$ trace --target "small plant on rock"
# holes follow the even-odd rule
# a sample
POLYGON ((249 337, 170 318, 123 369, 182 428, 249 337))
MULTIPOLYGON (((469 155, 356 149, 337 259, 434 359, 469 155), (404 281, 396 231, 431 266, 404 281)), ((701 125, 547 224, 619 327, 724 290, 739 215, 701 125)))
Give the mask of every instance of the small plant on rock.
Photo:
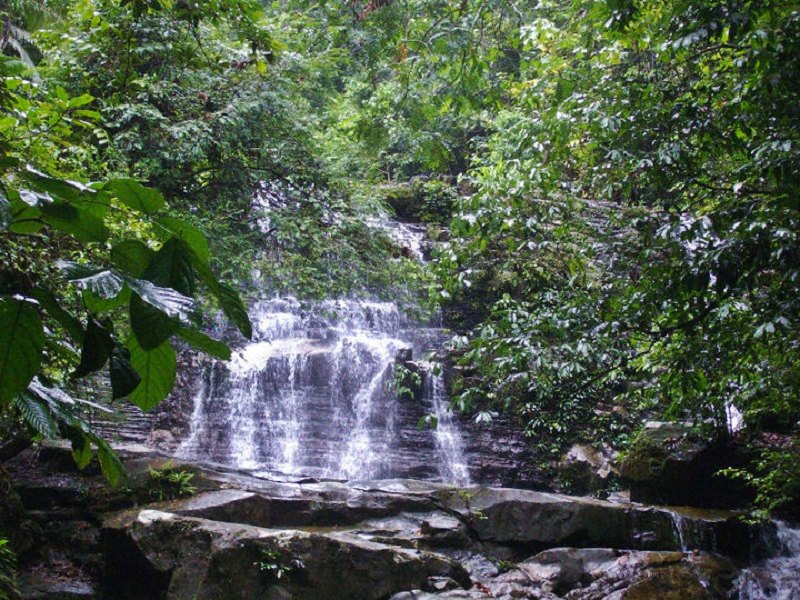
POLYGON ((270 580, 280 580, 297 569, 303 569, 304 563, 298 559, 292 559, 280 550, 276 549, 261 548, 259 552, 259 558, 254 564, 265 577, 270 580))
POLYGON ((150 480, 150 487, 149 491, 151 498, 159 502, 174 499, 192 496, 197 493, 197 489, 191 482, 195 475, 190 471, 176 469, 168 462, 164 467, 160 468, 148 467, 148 473, 150 480))

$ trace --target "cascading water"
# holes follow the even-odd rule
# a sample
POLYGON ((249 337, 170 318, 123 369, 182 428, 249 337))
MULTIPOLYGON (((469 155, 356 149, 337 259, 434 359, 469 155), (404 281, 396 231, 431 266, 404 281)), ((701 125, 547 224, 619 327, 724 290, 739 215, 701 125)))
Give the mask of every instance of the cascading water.
MULTIPOLYGON (((196 395, 189 433, 177 451, 182 457, 211 460, 249 469, 347 479, 365 479, 403 476, 438 479, 461 484, 470 482, 458 423, 451 413, 442 377, 423 366, 423 394, 415 400, 400 400, 390 387, 398 357, 420 356, 441 341, 441 330, 425 327, 406 318, 395 303, 355 299, 331 300, 304 304, 293 298, 267 298, 253 304, 249 312, 254 325, 254 341, 235 353, 229 363, 215 362, 205 369, 196 395), (417 421, 427 414, 437 417, 438 428, 418 430, 417 421)), ((386 220, 373 224, 394 235, 412 258, 422 260, 423 229, 386 220)), ((268 187, 262 194, 262 202, 269 199, 278 192, 268 187)))
POLYGON ((742 571, 736 583, 736 587, 740 600, 797 600, 800 596, 800 529, 794 529, 781 522, 776 522, 778 539, 780 545, 779 556, 769 559, 742 571))
POLYGON ((468 467, 465 461, 462 436, 454 417, 446 391, 443 377, 433 366, 429 366, 424 386, 423 397, 431 399, 433 406, 433 415, 437 421, 434 433, 438 448, 443 458, 442 465, 444 479, 456 482, 466 482, 470 479, 468 467))

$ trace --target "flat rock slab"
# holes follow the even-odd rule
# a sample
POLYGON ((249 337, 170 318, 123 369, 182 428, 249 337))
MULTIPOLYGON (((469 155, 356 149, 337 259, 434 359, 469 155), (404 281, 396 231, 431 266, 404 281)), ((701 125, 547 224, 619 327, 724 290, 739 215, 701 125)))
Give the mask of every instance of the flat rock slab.
POLYGON ((736 512, 672 509, 634 504, 621 504, 588 498, 507 488, 471 488, 456 490, 442 490, 434 493, 434 498, 445 508, 465 520, 473 534, 483 542, 544 548, 556 546, 609 547, 624 549, 670 550, 699 549, 747 558, 750 552, 750 540, 758 538, 756 527, 745 524, 736 512))
POLYGON ((207 492, 189 499, 170 503, 167 509, 180 515, 266 527, 301 527, 308 526, 327 527, 353 525, 369 519, 388 517, 404 513, 432 512, 438 508, 433 499, 422 495, 408 495, 378 492, 366 492, 346 487, 330 489, 326 486, 291 484, 276 484, 269 491, 254 492, 230 489, 207 492))
POLYGON ((140 510, 121 514, 106 520, 103 531, 107 568, 106 587, 115 599, 126 600, 162 597, 210 600, 236 598, 299 598, 310 599, 357 598, 367 600, 385 598, 403 590, 426 586, 430 577, 448 577, 466 586, 471 585, 469 575, 457 562, 440 555, 392 546, 365 540, 349 532, 315 533, 292 530, 277 530, 182 516, 157 510, 140 510))

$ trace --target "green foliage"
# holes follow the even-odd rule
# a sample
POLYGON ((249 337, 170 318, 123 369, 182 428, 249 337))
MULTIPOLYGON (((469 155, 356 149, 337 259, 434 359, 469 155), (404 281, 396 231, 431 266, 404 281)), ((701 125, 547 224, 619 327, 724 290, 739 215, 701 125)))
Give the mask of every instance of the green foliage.
POLYGON ((89 95, 70 96, 55 83, 40 80, 38 71, 28 69, 12 59, 0 57, 3 80, 0 89, 0 101, 5 116, 0 121, 0 206, 3 215, 0 248, 4 263, 0 272, 0 409, 20 417, 35 436, 69 438, 79 467, 88 465, 94 445, 102 471, 115 486, 124 479, 123 468, 108 444, 95 434, 81 416, 85 406, 102 407, 71 396, 64 390, 74 382, 108 367, 114 397, 125 397, 147 411, 168 395, 174 381, 175 357, 168 338, 179 331, 219 355, 228 355, 224 345, 203 335, 197 279, 217 298, 224 311, 234 314, 234 323, 249 336, 250 325, 238 294, 214 277, 204 236, 197 229, 177 217, 164 215, 164 195, 128 177, 111 177, 102 163, 85 169, 83 159, 96 153, 98 139, 108 141, 98 124, 99 114, 86 108, 93 100, 89 95), (88 182, 88 175, 100 175, 100 181, 88 182), (127 347, 118 340, 128 338, 127 347))
POLYGON ((416 369, 412 369, 401 363, 396 363, 394 366, 393 376, 386 384, 387 390, 393 393, 400 399, 410 400, 418 396, 423 384, 423 375, 416 369))
POLYGON ((174 468, 172 465, 168 464, 161 468, 155 468, 149 467, 148 472, 149 480, 148 491, 151 500, 155 500, 161 502, 169 500, 193 496, 197 493, 197 488, 191 483, 194 476, 194 472, 174 468))
POLYGON ((45 339, 39 314, 32 304, 23 300, 11 299, 0 300, 0 405, 4 405, 25 389, 30 381, 39 371, 45 339))
POLYGON ((0 538, 0 600, 15 600, 20 597, 16 585, 16 558, 9 545, 8 539, 0 538))
POLYGON ((470 408, 502 408, 521 416, 534 440, 550 435, 562 446, 577 436, 607 438, 604 428, 591 425, 599 415, 623 434, 637 423, 614 416, 645 411, 725 426, 726 404, 738 406, 751 429, 780 420, 790 430, 799 419, 797 306, 799 274, 796 201, 800 162, 796 146, 796 81, 800 72, 800 18, 790 2, 678 2, 549 4, 524 19, 518 44, 519 72, 502 83, 508 100, 493 115, 489 136, 479 141, 467 183, 474 193, 461 199, 451 226, 452 238, 437 257, 443 298, 467 335, 456 339, 455 349, 466 372, 458 401, 470 408))
POLYGON ((260 548, 258 560, 253 564, 268 581, 278 581, 290 575, 297 570, 303 569, 305 565, 301 560, 291 558, 282 551, 277 549, 260 548))
POLYGON ((731 468, 723 470, 720 474, 744 481, 756 491, 754 516, 766 518, 773 512, 792 511, 800 497, 800 445, 796 440, 786 447, 768 448, 762 449, 759 457, 750 469, 743 469, 731 468))

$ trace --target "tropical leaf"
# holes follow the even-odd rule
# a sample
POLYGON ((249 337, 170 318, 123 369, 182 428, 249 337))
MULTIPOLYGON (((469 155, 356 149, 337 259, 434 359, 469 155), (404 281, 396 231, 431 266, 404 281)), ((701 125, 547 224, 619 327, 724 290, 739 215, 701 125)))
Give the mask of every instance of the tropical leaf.
POLYGON ((133 294, 130 300, 129 310, 131 327, 140 345, 147 350, 155 349, 171 337, 179 329, 179 324, 164 313, 146 302, 139 295, 133 294))
POLYGON ((154 189, 146 187, 134 179, 128 178, 120 178, 110 180, 105 187, 116 195, 119 200, 131 208, 140 212, 147 214, 153 214, 165 206, 165 201, 163 195, 158 191, 154 189))
POLYGON ((195 276, 192 264, 192 253, 187 244, 176 237, 170 237, 153 257, 141 277, 159 286, 171 288, 187 296, 192 296, 194 292, 194 280, 195 276))
POLYGON ((46 192, 71 203, 79 203, 97 194, 96 190, 80 182, 58 178, 51 177, 27 164, 24 169, 19 170, 18 174, 25 179, 41 192, 46 192))
POLYGON ((130 363, 141 378, 140 384, 128 396, 129 400, 144 411, 149 411, 160 402, 165 399, 172 389, 176 375, 177 361, 175 352, 168 341, 151 350, 144 349, 138 342, 136 336, 130 336, 127 342, 127 346, 130 352, 130 363))
POLYGON ((187 328, 183 328, 178 331, 178 335, 194 347, 210 355, 223 360, 229 360, 231 356, 230 348, 224 342, 214 339, 195 329, 187 328))
POLYGON ((87 290, 99 297, 105 299, 115 298, 122 290, 125 282, 120 274, 110 270, 66 261, 58 261, 57 265, 66 278, 82 289, 87 290))
POLYGON ((114 345, 111 334, 107 329, 99 324, 95 319, 90 316, 88 320, 86 330, 83 341, 80 363, 76 369, 71 375, 72 379, 83 377, 102 368, 108 360, 114 345))
POLYGON ((200 278, 218 302, 224 313, 247 339, 252 339, 252 328, 247 311, 239 294, 234 288, 217 280, 208 264, 195 255, 193 255, 193 265, 200 278))
POLYGON ((42 324, 37 309, 31 302, 15 299, 2 299, 0 303, 0 406, 4 405, 25 389, 39 371, 45 340, 42 324))
POLYGON ((86 289, 82 293, 82 299, 87 309, 94 314, 99 314, 108 312, 126 305, 129 303, 131 296, 131 288, 125 284, 119 294, 111 298, 103 298, 86 289))
POLYGON ((98 449, 97 454, 102 472, 113 488, 119 488, 127 479, 125 469, 119 458, 108 443, 101 438, 94 436, 93 439, 98 449))
POLYGON ((111 261, 120 269, 133 277, 140 278, 149 264, 155 253, 143 243, 137 240, 125 240, 115 245, 112 249, 110 255, 111 261))
POLYGON ((77 467, 81 470, 90 464, 92 457, 91 439, 82 430, 76 427, 70 427, 66 429, 67 436, 71 441, 72 455, 77 467))
POLYGON ((102 242, 109 238, 110 233, 108 229, 98 217, 84 210, 80 210, 71 204, 63 202, 55 202, 41 206, 42 219, 56 230, 73 236, 81 242, 102 242))
POLYGON ((59 323, 74 341, 79 341, 83 339, 84 333, 84 329, 80 321, 64 309, 62 308, 54 294, 48 290, 40 287, 35 287, 27 293, 33 298, 36 299, 48 315, 59 323))
POLYGON ((126 280, 129 286, 143 301, 169 316, 183 322, 189 322, 189 316, 198 309, 196 301, 170 288, 160 287, 147 280, 130 278, 126 280))
POLYGON ((137 387, 141 380, 140 376, 134 369, 130 361, 130 351, 125 347, 119 344, 115 344, 111 354, 110 367, 109 371, 112 390, 112 398, 115 399, 127 396, 137 387))
POLYGON ((208 261, 211 255, 205 235, 195 226, 181 219, 170 216, 166 216, 159 219, 158 223, 188 245, 202 261, 208 261))
POLYGON ((243 335, 248 339, 252 339, 252 326, 245 306, 239 294, 235 288, 224 282, 217 282, 216 286, 210 290, 221 306, 225 315, 232 321, 243 335))
POLYGON ((156 285, 152 281, 125 276, 115 271, 64 261, 58 261, 58 265, 67 279, 78 285, 82 289, 87 290, 99 297, 105 299, 115 298, 123 291, 125 284, 144 301, 170 317, 183 321, 188 322, 190 316, 196 309, 196 301, 173 289, 156 285))

